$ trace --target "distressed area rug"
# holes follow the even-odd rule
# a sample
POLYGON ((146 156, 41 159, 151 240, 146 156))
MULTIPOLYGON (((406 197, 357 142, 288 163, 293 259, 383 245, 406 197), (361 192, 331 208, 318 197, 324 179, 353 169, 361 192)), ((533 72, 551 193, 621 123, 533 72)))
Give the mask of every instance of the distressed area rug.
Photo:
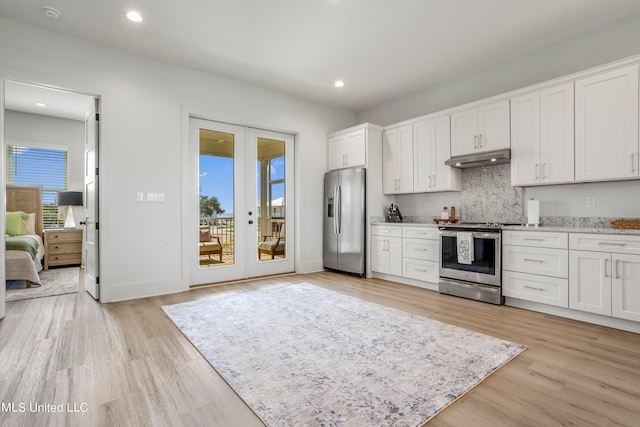
POLYGON ((270 426, 420 426, 494 371, 524 350, 524 346, 345 295, 308 284, 298 284, 203 299, 162 307, 166 314, 259 417, 270 426))
POLYGON ((67 267, 65 268, 52 268, 48 270, 42 270, 39 274, 42 285, 34 286, 27 288, 24 280, 19 280, 7 281, 6 296, 6 301, 13 301, 36 298, 66 294, 78 292, 80 267, 67 267))

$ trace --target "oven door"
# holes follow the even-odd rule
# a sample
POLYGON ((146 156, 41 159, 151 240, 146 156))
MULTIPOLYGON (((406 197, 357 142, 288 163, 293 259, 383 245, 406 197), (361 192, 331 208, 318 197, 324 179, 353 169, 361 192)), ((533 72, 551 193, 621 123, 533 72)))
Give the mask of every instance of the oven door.
POLYGON ((458 262, 457 245, 457 232, 450 230, 442 230, 440 237, 440 259, 439 274, 441 278, 458 280, 495 286, 501 286, 501 256, 500 252, 501 244, 501 234, 498 232, 473 232, 474 260, 469 264, 462 263, 458 262))

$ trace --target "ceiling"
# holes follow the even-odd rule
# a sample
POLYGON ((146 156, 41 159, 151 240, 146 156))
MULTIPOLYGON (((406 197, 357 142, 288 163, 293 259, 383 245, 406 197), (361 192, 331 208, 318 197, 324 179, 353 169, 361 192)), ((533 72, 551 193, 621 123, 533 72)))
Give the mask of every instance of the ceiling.
POLYGON ((41 28, 222 76, 233 78, 332 106, 358 112, 411 93, 509 60, 640 11, 640 1, 634 0, 271 0, 146 0, 124 1, 32 0, 26 1, 0 0, 0 16, 41 28), (129 22, 124 15, 133 6, 145 19, 140 25, 129 22), (58 19, 50 19, 42 11, 47 5, 63 13, 58 19), (332 86, 337 78, 345 82, 343 89, 332 86))

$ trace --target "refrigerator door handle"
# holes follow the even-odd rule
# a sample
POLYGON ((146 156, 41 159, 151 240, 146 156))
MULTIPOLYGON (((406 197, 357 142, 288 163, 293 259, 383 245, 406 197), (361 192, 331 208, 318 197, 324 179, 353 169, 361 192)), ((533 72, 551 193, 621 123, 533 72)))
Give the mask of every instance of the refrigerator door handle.
POLYGON ((334 207, 333 220, 333 224, 334 234, 338 234, 337 218, 338 206, 338 185, 334 186, 334 207))
POLYGON ((337 203, 337 210, 336 214, 337 220, 337 234, 341 234, 341 222, 342 216, 341 212, 342 208, 341 197, 341 185, 338 185, 337 188, 337 199, 336 197, 337 203))

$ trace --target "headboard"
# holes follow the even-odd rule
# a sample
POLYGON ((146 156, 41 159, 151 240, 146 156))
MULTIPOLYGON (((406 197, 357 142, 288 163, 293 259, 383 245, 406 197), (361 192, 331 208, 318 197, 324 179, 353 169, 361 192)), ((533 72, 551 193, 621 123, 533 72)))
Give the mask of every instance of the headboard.
POLYGON ((35 213, 36 215, 35 227, 36 233, 41 236, 43 235, 43 220, 42 197, 42 186, 7 184, 6 187, 6 208, 7 212, 20 211, 27 213, 35 213))

